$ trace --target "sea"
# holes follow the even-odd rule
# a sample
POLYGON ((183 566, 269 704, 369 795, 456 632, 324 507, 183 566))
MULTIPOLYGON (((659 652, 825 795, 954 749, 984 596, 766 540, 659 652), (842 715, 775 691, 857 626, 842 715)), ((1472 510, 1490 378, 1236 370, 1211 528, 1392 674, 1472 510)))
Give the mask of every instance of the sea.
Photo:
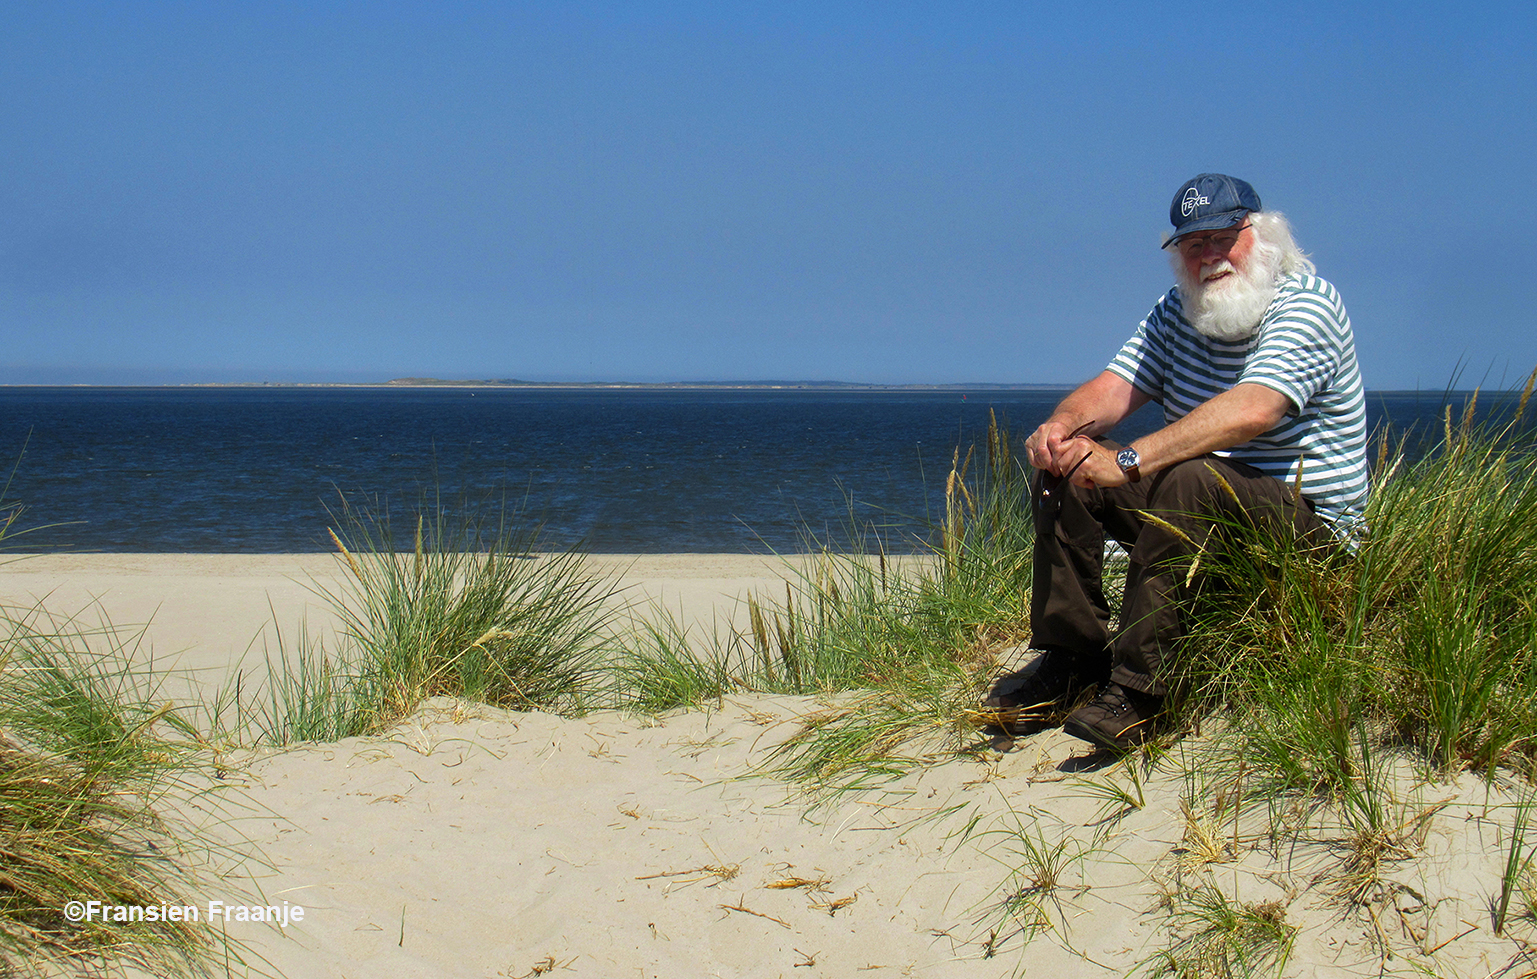
MULTIPOLYGON (((3 545, 9 550, 119 552, 312 552, 332 549, 328 532, 351 512, 385 516, 398 540, 408 540, 418 511, 444 512, 450 522, 505 520, 537 535, 540 549, 582 548, 594 552, 789 553, 823 545, 839 547, 877 530, 891 551, 920 550, 930 542, 953 459, 985 444, 990 415, 1006 426, 1016 445, 1051 412, 1064 390, 958 390, 407 387, 0 387, 0 456, 9 471, 0 518, 21 508, 3 545)), ((1367 413, 1374 433, 1437 433, 1449 404, 1459 416, 1470 392, 1372 392, 1367 413)), ((1124 422, 1113 436, 1126 442, 1161 424, 1152 405, 1124 422)), ((1483 395, 1480 419, 1508 414, 1515 395, 1483 395)))

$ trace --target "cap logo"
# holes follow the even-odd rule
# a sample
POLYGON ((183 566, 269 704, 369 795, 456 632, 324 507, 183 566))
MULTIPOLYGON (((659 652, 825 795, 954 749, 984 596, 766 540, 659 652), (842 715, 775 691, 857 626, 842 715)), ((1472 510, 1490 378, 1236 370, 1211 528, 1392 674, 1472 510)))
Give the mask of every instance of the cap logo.
POLYGON ((1210 198, 1201 195, 1195 187, 1191 187, 1184 196, 1181 203, 1181 215, 1188 218, 1198 206, 1206 205, 1211 203, 1210 198))

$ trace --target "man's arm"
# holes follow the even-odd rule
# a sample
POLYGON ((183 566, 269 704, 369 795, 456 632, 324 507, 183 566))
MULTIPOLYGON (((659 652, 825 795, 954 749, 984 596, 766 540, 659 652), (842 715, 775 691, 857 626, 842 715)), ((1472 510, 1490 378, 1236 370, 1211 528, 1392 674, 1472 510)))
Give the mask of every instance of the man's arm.
MULTIPOLYGON (((1242 383, 1213 397, 1173 423, 1133 442, 1141 458, 1140 473, 1145 476, 1179 462, 1217 450, 1231 448, 1274 428, 1284 419, 1292 403, 1286 396, 1268 387, 1252 383, 1242 383)), ((1093 445, 1093 455, 1074 473, 1073 482, 1079 485, 1119 486, 1128 481, 1116 462, 1114 453, 1102 445, 1074 440, 1083 445, 1093 445)))
POLYGON ((1147 403, 1150 397, 1117 375, 1106 371, 1078 387, 1061 402, 1047 421, 1037 428, 1026 441, 1027 458, 1033 466, 1060 474, 1073 466, 1082 454, 1081 445, 1088 444, 1079 440, 1067 440, 1068 434, 1086 425, 1080 434, 1092 438, 1110 430, 1126 417, 1147 403))

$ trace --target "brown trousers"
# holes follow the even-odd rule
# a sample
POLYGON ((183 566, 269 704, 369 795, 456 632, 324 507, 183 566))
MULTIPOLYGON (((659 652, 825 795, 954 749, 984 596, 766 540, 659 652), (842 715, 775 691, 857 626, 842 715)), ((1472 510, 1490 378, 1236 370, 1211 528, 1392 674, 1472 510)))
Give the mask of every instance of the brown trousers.
POLYGON ((1288 486, 1246 464, 1208 455, 1173 465, 1140 481, 1113 488, 1061 486, 1062 511, 1054 516, 1040 505, 1040 478, 1034 484, 1036 534, 1031 612, 1032 647, 1061 647, 1091 658, 1109 654, 1112 681, 1132 690, 1162 696, 1167 692, 1160 674, 1167 655, 1186 633, 1181 614, 1193 597, 1186 580, 1191 560, 1199 550, 1221 547, 1225 535, 1215 532, 1221 522, 1231 522, 1286 536, 1295 533, 1311 547, 1334 547, 1331 533, 1304 499, 1299 505, 1288 486), (1104 545, 1108 534, 1126 548, 1130 557, 1118 629, 1111 633, 1109 607, 1103 588, 1104 545), (1144 513, 1154 514, 1179 530, 1179 534, 1145 517, 1144 513), (1217 473, 1234 489, 1231 495, 1218 483, 1217 473))

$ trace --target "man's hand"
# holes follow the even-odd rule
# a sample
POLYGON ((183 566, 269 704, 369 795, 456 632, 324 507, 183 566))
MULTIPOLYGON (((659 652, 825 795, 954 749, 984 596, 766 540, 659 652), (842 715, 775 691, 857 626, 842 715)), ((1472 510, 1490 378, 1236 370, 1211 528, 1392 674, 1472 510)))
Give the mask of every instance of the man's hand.
POLYGON ((1081 458, 1083 444, 1093 444, 1090 440, 1074 436, 1065 422, 1054 416, 1035 430, 1025 443, 1028 461, 1036 468, 1049 471, 1059 476, 1071 469, 1081 458))
MULTIPOLYGON (((1116 460, 1116 453, 1102 444, 1089 439, 1076 439, 1074 443, 1087 449, 1088 456, 1071 476, 1071 483, 1082 488, 1099 487, 1106 488, 1120 486, 1130 482, 1116 460)), ((1074 462, 1083 456, 1086 449, 1078 449, 1074 462)))
POLYGON ((1050 418, 1030 435, 1025 444, 1028 462, 1035 467, 1062 476, 1081 459, 1086 446, 1092 445, 1092 438, 1112 429, 1125 417, 1147 402, 1148 397, 1114 374, 1106 371, 1082 385, 1063 400, 1050 418), (1083 438, 1072 438, 1073 432, 1079 432, 1083 438))

